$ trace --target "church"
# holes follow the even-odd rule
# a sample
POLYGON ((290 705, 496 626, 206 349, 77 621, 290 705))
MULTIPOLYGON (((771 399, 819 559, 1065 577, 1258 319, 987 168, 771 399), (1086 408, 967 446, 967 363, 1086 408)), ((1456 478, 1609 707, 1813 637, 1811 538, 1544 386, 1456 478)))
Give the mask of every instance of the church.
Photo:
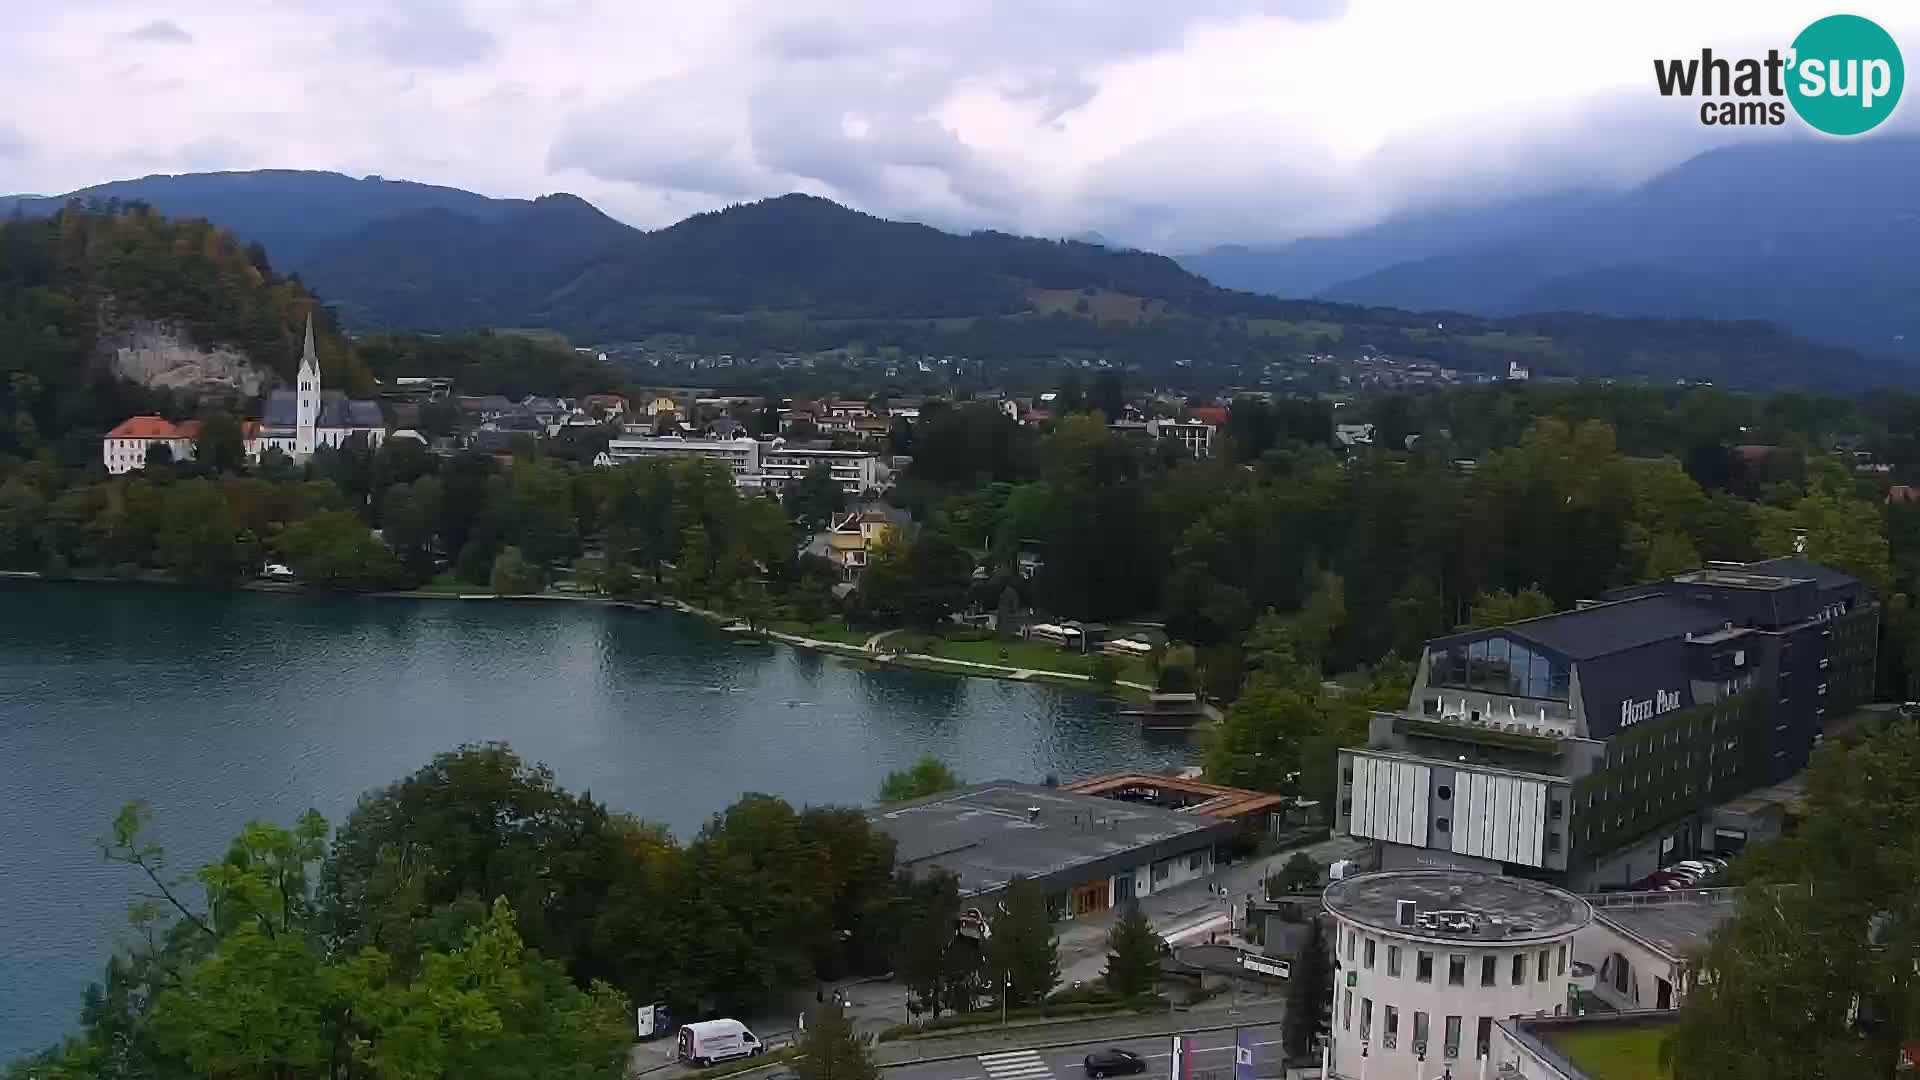
POLYGON ((338 448, 355 435, 364 435, 369 448, 377 448, 387 435, 384 420, 377 402, 349 399, 343 391, 323 390, 315 343, 311 313, 306 322, 303 353, 294 389, 275 389, 267 400, 264 417, 256 424, 247 424, 246 451, 249 460, 255 462, 269 449, 279 449, 297 463, 305 463, 319 447, 338 448))

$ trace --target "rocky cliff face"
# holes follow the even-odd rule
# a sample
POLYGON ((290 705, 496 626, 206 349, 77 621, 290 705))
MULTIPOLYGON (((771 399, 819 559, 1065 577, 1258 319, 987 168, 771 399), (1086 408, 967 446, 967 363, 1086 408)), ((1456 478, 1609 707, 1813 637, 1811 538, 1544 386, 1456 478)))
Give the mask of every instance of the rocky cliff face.
POLYGON ((225 345, 207 349, 194 344, 177 325, 141 319, 99 335, 97 355, 103 366, 120 376, 149 387, 201 392, 228 391, 247 397, 256 397, 277 383, 277 376, 267 367, 255 364, 246 354, 225 345))

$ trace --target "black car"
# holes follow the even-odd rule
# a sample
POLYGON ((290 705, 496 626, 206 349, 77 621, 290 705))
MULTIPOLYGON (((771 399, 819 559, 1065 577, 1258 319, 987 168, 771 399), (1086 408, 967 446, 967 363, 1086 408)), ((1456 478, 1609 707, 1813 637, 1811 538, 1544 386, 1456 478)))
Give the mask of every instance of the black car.
POLYGON ((1107 1048, 1088 1054, 1084 1060, 1085 1075, 1095 1078, 1142 1073, 1147 1069, 1146 1062, 1137 1054, 1118 1048, 1107 1048))

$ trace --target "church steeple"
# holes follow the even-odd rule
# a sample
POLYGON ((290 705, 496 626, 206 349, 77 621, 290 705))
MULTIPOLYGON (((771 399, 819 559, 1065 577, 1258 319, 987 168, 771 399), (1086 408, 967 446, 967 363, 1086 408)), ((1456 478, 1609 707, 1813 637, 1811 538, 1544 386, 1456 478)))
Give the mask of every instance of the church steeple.
POLYGON ((321 377, 315 344, 312 314, 309 310, 306 320, 303 353, 297 376, 296 405, 295 458, 303 461, 315 451, 317 440, 317 423, 321 407, 321 377))

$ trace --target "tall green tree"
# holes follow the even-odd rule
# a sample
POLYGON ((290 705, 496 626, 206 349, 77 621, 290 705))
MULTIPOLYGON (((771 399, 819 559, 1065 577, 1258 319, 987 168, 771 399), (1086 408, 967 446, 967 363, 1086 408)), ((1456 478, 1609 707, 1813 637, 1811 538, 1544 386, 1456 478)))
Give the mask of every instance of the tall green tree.
POLYGON ((794 1072, 803 1080, 879 1080, 880 1072, 870 1055, 865 1041, 858 1036, 841 1006, 834 1003, 825 1003, 810 1012, 806 1029, 798 1041, 798 1057, 794 1064, 794 1072))
POLYGON ((1333 970, 1322 926, 1318 919, 1310 919, 1299 950, 1293 959, 1288 986, 1282 1033, 1283 1046, 1289 1059, 1307 1058, 1330 1030, 1333 970))
POLYGON ((1123 998, 1139 997, 1153 992, 1158 981, 1163 940, 1155 931, 1137 903, 1128 903, 1107 935, 1107 964, 1102 978, 1110 991, 1123 998))
POLYGON ((232 580, 241 570, 241 550, 228 504, 220 490, 212 481, 198 478, 175 483, 166 492, 161 530, 157 538, 160 563, 184 581, 200 583, 220 583, 232 580))
POLYGON ((1005 910, 993 923, 988 953, 991 974, 997 981, 1004 980, 1003 990, 1008 1007, 1018 1007, 1039 1002, 1057 986, 1061 977, 1058 953, 1058 939, 1053 935, 1052 919, 1046 896, 1039 884, 1028 878, 1015 878, 1005 889, 1001 902, 1005 910))

